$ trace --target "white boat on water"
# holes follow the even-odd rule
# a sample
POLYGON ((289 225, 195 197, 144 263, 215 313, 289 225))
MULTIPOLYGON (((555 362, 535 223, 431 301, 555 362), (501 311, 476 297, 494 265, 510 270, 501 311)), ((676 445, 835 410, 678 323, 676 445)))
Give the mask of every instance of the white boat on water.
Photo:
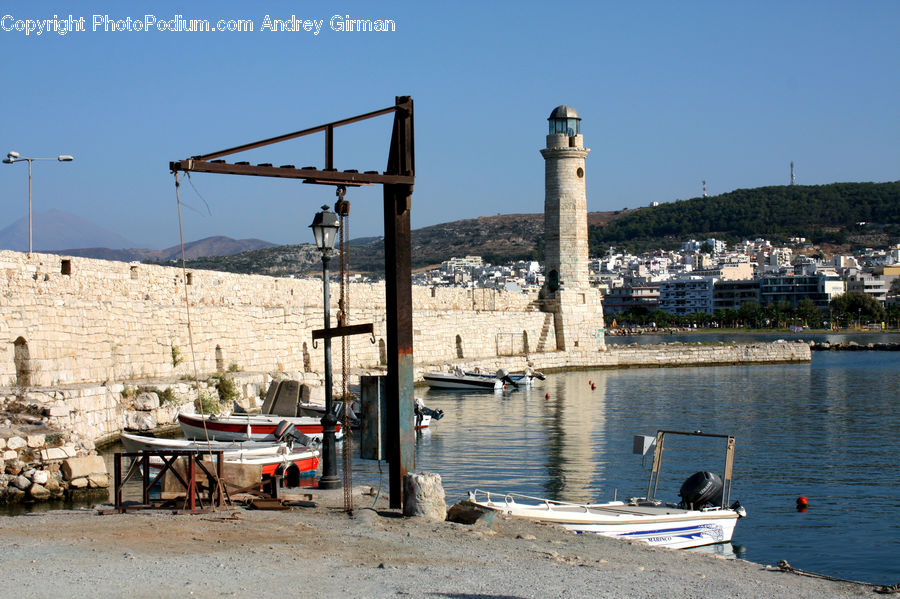
POLYGON ((498 370, 495 374, 484 373, 472 371, 464 371, 461 367, 456 367, 453 372, 432 372, 423 374, 423 378, 430 388, 457 390, 477 390, 498 391, 511 388, 529 387, 533 386, 535 380, 544 380, 544 374, 529 369, 521 373, 510 373, 503 369, 498 370))
POLYGON ((610 537, 640 541, 652 545, 678 549, 730 542, 738 519, 747 514, 738 501, 729 506, 734 446, 734 438, 726 435, 709 435, 699 432, 658 431, 656 439, 656 450, 648 488, 648 497, 594 504, 577 504, 525 496, 512 493, 491 493, 475 489, 469 493, 468 503, 512 517, 557 524, 580 533, 595 533, 610 537), (681 504, 668 504, 654 498, 662 455, 664 440, 667 434, 725 438, 727 440, 726 461, 724 477, 708 472, 698 472, 687 479, 681 489, 681 504))

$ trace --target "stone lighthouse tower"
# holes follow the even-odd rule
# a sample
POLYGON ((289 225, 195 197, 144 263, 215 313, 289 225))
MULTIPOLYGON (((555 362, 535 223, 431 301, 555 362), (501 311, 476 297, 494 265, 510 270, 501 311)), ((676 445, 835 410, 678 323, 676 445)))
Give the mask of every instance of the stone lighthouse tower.
POLYGON ((584 144, 581 128, 581 119, 573 107, 562 105, 554 109, 548 118, 549 132, 546 138, 546 147, 540 151, 545 161, 545 194, 544 217, 545 249, 545 283, 541 292, 543 310, 553 314, 557 350, 574 351, 601 348, 605 345, 601 296, 598 289, 590 286, 589 269, 585 159, 590 151, 584 144))

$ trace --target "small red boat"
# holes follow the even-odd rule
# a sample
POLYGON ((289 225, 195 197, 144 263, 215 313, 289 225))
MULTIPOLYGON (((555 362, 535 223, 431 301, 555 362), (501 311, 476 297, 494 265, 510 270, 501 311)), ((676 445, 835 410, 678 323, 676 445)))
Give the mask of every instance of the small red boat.
MULTIPOLYGON (((207 439, 221 441, 274 441, 276 428, 285 421, 293 425, 296 430, 308 437, 321 440, 323 434, 320 419, 312 417, 286 417, 269 415, 232 414, 228 416, 197 414, 178 414, 178 420, 186 439, 207 439)), ((340 440, 343 436, 341 422, 335 424, 335 439, 340 440)))

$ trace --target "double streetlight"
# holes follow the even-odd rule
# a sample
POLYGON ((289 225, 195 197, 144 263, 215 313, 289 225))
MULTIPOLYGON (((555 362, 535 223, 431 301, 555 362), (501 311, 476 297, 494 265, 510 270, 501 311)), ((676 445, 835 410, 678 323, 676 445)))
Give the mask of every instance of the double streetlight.
MULTIPOLYGON (((324 359, 325 413, 321 420, 323 430, 322 453, 322 475, 319 481, 319 489, 334 489, 341 485, 336 471, 335 428, 337 421, 333 408, 332 356, 330 337, 326 335, 324 339, 324 359)), ((329 267, 340 224, 339 217, 325 205, 315 216, 310 227, 313 231, 317 248, 322 252, 324 308, 324 327, 327 331, 330 327, 330 298, 329 267)))
POLYGON ((54 158, 45 158, 21 157, 19 153, 14 151, 10 151, 2 162, 6 164, 12 164, 19 162, 28 161, 28 253, 32 254, 32 216, 31 199, 32 161, 50 161, 69 162, 73 160, 73 156, 69 155, 60 155, 54 158))

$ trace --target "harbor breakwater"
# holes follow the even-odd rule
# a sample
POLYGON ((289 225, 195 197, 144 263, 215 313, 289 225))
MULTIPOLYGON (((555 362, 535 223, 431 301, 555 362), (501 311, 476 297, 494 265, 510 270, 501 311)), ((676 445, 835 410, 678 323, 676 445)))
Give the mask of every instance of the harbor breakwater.
MULTIPOLYGON (((95 444, 115 439, 122 430, 149 430, 172 423, 178 409, 189 409, 202 393, 215 393, 213 374, 232 380, 238 400, 252 410, 275 377, 301 380, 309 390, 322 389, 323 351, 313 346, 312 331, 322 327, 322 280, 244 275, 51 255, 0 251, 0 280, 3 302, 0 343, 0 438, 36 434, 59 434, 74 444, 78 457, 93 452, 95 444)), ((655 346, 605 346, 603 328, 585 320, 581 336, 596 341, 558 352, 553 314, 542 311, 537 294, 478 289, 413 287, 413 341, 416 379, 425 371, 464 368, 555 371, 572 369, 741 364, 809 361, 811 348, 806 343, 714 344, 666 344, 655 346)), ((374 336, 349 337, 349 366, 354 375, 383 373, 387 361, 384 284, 351 284, 349 324, 373 322, 374 336)), ((20 453, 13 459, 34 458, 31 463, 43 464, 39 451, 20 453)), ((59 467, 62 458, 48 458, 42 468, 59 467)))

